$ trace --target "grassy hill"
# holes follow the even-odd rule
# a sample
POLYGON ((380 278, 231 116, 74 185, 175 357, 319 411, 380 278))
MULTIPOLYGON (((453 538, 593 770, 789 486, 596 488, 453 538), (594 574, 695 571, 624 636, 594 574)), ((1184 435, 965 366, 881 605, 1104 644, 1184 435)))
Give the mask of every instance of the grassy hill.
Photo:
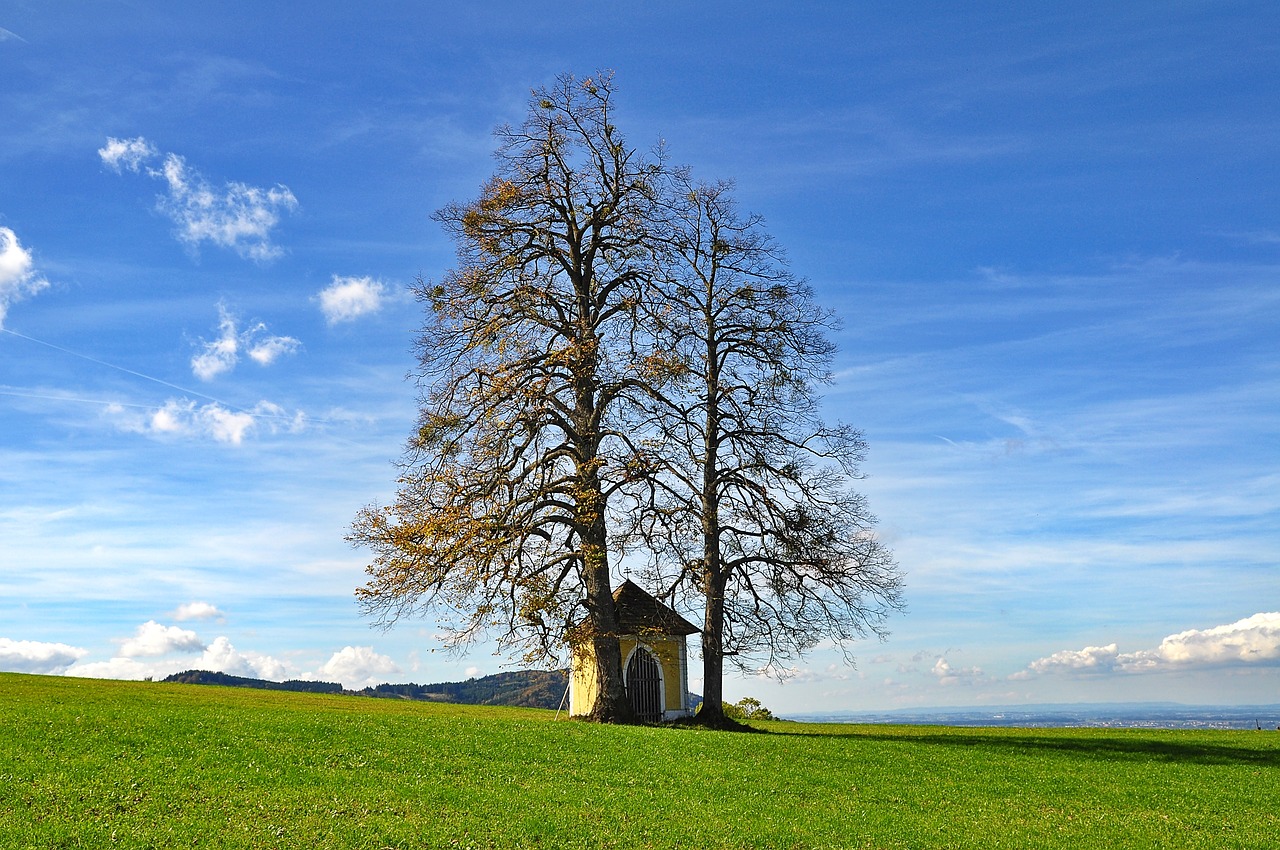
POLYGON ((553 712, 243 689, 0 674, 0 848, 443 848, 447 847, 656 848, 1274 848, 1280 831, 1280 733, 1128 730, 977 729, 758 723, 771 734, 749 735, 670 728, 605 727, 553 719, 553 712))

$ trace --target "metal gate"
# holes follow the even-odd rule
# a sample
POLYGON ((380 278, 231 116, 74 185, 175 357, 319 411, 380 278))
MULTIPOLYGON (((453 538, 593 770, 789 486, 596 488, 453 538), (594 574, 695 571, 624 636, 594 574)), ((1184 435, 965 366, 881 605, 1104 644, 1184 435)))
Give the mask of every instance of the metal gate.
POLYGON ((661 679, 659 664, 652 654, 644 647, 638 647, 631 657, 626 670, 626 688, 632 708, 640 722, 658 722, 662 720, 661 679))

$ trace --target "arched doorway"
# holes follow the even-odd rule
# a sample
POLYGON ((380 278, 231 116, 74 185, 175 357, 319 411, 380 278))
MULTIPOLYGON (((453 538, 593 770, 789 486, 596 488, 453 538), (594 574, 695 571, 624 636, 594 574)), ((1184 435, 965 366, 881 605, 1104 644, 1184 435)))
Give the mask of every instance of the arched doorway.
POLYGON ((662 694, 662 681, 659 663, 652 653, 645 647, 639 645, 632 655, 626 669, 626 688, 631 706, 638 719, 643 722, 660 722, 663 717, 662 694))

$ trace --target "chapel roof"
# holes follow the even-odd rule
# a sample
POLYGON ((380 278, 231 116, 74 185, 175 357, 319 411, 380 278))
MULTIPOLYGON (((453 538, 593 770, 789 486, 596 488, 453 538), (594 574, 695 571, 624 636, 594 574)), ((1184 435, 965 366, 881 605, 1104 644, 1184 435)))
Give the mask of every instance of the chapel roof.
POLYGON ((697 633, 701 630, 672 609, 660 602, 628 578, 613 593, 620 629, 623 634, 655 634, 688 635, 697 633))

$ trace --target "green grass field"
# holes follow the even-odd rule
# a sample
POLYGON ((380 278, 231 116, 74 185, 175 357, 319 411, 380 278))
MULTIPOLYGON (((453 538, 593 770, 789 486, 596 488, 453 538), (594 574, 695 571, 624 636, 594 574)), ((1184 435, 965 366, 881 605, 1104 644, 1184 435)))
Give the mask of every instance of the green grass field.
POLYGON ((484 848, 488 847, 609 848, 1269 848, 1280 847, 1280 732, 975 729, 766 723, 767 734, 716 733, 690 729, 605 727, 554 719, 552 713, 233 689, 0 674, 0 848, 484 848))

